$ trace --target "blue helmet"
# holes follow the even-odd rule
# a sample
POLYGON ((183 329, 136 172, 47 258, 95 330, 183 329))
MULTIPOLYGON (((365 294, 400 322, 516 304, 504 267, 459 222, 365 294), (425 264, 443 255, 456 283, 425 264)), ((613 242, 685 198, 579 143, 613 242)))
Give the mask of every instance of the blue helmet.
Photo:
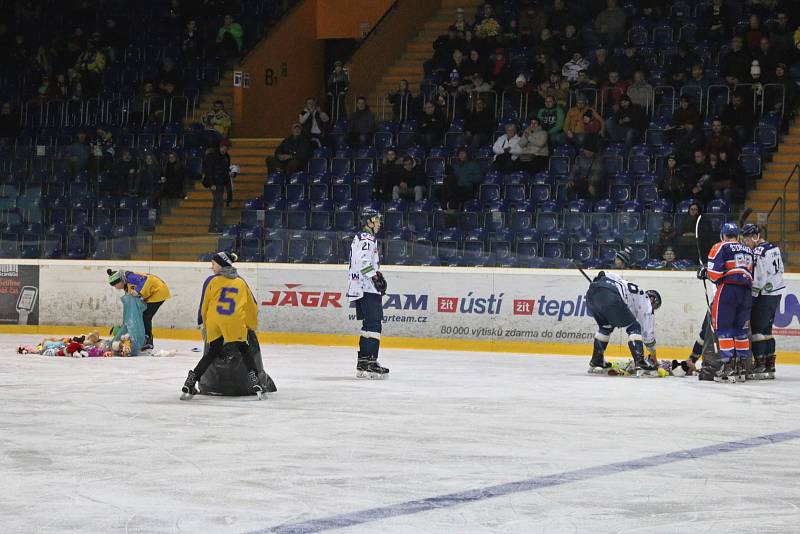
POLYGON ((368 222, 376 217, 380 219, 382 217, 380 213, 375 209, 369 206, 362 209, 359 216, 361 225, 366 227, 368 222))
POLYGON ((723 224, 720 231, 720 239, 724 240, 727 237, 739 237, 739 229, 737 224, 728 222, 723 224))
POLYGON ((741 233, 742 236, 754 236, 760 234, 760 230, 756 224, 749 223, 743 226, 741 233))

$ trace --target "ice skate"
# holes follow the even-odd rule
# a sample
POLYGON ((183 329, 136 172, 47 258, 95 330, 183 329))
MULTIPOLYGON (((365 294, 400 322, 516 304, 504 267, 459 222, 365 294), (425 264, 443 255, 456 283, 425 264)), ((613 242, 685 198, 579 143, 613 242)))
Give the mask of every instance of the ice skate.
POLYGON ((357 378, 368 379, 386 379, 390 369, 381 366, 377 361, 377 359, 359 359, 357 366, 357 372, 356 374, 357 378))
POLYGON ((764 379, 775 379, 775 364, 776 358, 775 354, 772 354, 765 357, 765 364, 764 379))
POLYGON ((194 370, 190 370, 188 374, 184 384, 182 388, 182 394, 180 398, 182 400, 191 400, 198 392, 195 386, 197 381, 196 376, 194 370))
POLYGON ((602 356, 597 357, 593 355, 590 361, 589 365, 588 374, 608 374, 611 372, 612 364, 604 360, 602 356))
POLYGON ((739 379, 738 371, 736 369, 736 364, 734 360, 729 361, 724 363, 722 368, 717 372, 713 381, 720 382, 736 383, 739 379))
POLYGON ((148 351, 152 351, 154 347, 152 338, 150 336, 146 336, 144 344, 141 346, 140 351, 143 352, 148 351))
POLYGON ((761 356, 754 356, 754 362, 750 371, 747 373, 746 378, 748 380, 761 380, 766 379, 766 368, 765 357, 761 356))
POLYGON ((254 371, 250 371, 248 374, 248 378, 250 382, 252 391, 254 392, 258 400, 266 400, 267 398, 266 394, 260 384, 257 373, 254 371))
POLYGON ((643 376, 658 376, 658 370, 656 366, 650 361, 645 359, 642 355, 638 353, 633 355, 634 365, 633 374, 638 377, 643 376))

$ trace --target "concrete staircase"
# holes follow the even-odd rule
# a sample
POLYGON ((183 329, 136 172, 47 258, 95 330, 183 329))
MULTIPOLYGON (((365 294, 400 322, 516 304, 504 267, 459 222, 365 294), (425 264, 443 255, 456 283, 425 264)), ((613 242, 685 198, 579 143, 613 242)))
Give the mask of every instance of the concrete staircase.
MULTIPOLYGON (((185 199, 178 201, 174 206, 166 208, 161 221, 152 234, 137 237, 137 244, 133 259, 142 260, 196 261, 201 254, 216 251, 218 236, 207 233, 212 202, 211 193, 199 181, 188 192, 185 199)), ((224 225, 238 224, 244 202, 262 194, 266 173, 265 157, 273 155, 281 139, 240 139, 232 138, 230 152, 232 163, 240 166, 240 172, 234 184, 234 200, 231 207, 224 209, 224 225)))
MULTIPOLYGON (((788 134, 784 136, 772 161, 766 164, 756 190, 749 192, 747 196, 746 205, 753 209, 754 213, 751 217, 751 222, 756 222, 759 214, 766 215, 777 198, 783 194, 784 185, 795 165, 800 164, 800 120, 796 119, 791 126, 788 134)), ((798 201, 798 189, 800 189, 800 177, 796 174, 789 186, 786 199, 786 239, 789 251, 783 251, 785 258, 790 251, 800 251, 800 205, 798 201)), ((769 220, 769 234, 772 239, 779 240, 780 207, 778 207, 769 220)), ((800 253, 789 254, 786 266, 796 272, 800 269, 800 253)))
POLYGON ((432 57, 433 53, 432 44, 438 36, 447 32, 447 28, 455 21, 457 7, 463 7, 467 21, 472 21, 477 7, 483 4, 483 0, 460 0, 456 2, 445 0, 442 7, 421 27, 419 32, 413 40, 406 44, 404 52, 394 65, 389 66, 368 96, 368 102, 379 120, 391 120, 391 107, 385 100, 389 92, 397 89, 399 81, 403 79, 408 80, 410 88, 416 93, 424 76, 423 63, 432 57))

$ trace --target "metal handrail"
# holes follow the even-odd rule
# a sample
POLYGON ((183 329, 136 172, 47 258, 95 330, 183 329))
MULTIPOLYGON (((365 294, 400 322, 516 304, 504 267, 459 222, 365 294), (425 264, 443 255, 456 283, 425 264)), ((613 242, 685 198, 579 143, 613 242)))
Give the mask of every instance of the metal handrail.
MULTIPOLYGON (((768 237, 768 233, 769 221, 773 213, 778 205, 780 204, 783 209, 784 197, 780 195, 774 202, 767 214, 765 224, 767 228, 766 232, 768 237)), ((782 208, 780 213, 779 230, 779 241, 783 236, 783 228, 785 224, 784 213, 782 208)), ((780 244, 785 255, 785 247, 783 247, 783 243, 780 244)))
MULTIPOLYGON (((784 183, 781 205, 781 216, 780 237, 782 253, 788 257, 789 253, 786 240, 786 213, 787 209, 788 189, 791 182, 795 177, 800 177, 800 164, 795 164, 791 172, 784 183)), ((800 179, 798 179, 798 210, 800 213, 800 179)), ((798 231, 800 228, 794 228, 793 231, 798 231)))

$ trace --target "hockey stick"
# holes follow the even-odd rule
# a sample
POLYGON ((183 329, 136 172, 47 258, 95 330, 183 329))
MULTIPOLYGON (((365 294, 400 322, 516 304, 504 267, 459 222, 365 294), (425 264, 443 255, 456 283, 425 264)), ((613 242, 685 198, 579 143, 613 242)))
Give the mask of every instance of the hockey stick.
MULTIPOLYGON (((698 259, 701 267, 705 265, 706 262, 703 258, 700 242, 699 228, 702 218, 702 214, 697 217, 695 231, 696 243, 698 255, 698 259)), ((709 325, 712 325, 713 316, 707 290, 706 278, 704 277, 702 280, 704 288, 704 294, 707 306, 707 311, 709 319, 709 325)), ((715 338, 713 342, 714 346, 715 352, 719 354, 718 341, 713 326, 709 329, 712 331, 715 338)))
POLYGON ((592 280, 581 267, 577 265, 573 259, 573 264, 590 284, 592 283, 592 280))
POLYGON ((742 211, 738 220, 738 225, 740 229, 741 231, 741 229, 751 214, 753 210, 749 206, 742 211))

